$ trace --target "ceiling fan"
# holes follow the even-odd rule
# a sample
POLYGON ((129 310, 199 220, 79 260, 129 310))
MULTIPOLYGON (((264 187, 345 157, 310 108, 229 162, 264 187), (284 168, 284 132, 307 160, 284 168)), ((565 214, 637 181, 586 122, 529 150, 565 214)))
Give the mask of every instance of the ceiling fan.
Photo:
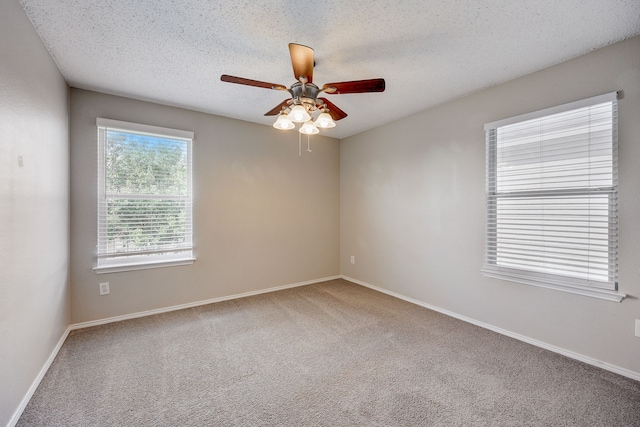
POLYGON ((221 81, 276 90, 288 91, 290 96, 271 110, 267 112, 265 116, 279 115, 273 126, 279 129, 293 129, 296 123, 303 123, 298 131, 305 134, 314 134, 319 132, 318 128, 330 128, 335 126, 335 122, 344 118, 348 115, 324 97, 319 97, 321 93, 332 94, 348 94, 372 92, 383 92, 385 88, 385 81, 381 78, 331 83, 324 84, 321 88, 313 83, 314 53, 312 48, 298 44, 290 43, 289 48, 294 74, 296 81, 290 88, 280 84, 276 84, 222 74, 221 81), (321 112, 312 122, 312 113, 321 112))

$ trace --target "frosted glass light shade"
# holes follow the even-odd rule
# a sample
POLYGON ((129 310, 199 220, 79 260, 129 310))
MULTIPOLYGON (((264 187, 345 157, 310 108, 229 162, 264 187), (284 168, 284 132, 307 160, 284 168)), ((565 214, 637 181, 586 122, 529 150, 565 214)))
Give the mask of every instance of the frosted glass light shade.
POLYGON ((323 112, 317 118, 314 123, 317 127, 324 128, 332 128, 336 126, 336 124, 332 118, 329 113, 323 112))
POLYGON ((299 132, 308 135, 315 134, 319 133, 319 129, 315 126, 313 122, 309 121, 307 121, 300 127, 299 132))
POLYGON ((304 107, 301 105, 295 105, 290 112, 287 117, 291 122, 301 123, 309 121, 311 118, 304 107))
POLYGON ((286 114, 280 114, 277 119, 275 123, 273 125, 274 128, 282 130, 289 130, 294 128, 295 127, 294 123, 290 120, 288 119, 286 114))

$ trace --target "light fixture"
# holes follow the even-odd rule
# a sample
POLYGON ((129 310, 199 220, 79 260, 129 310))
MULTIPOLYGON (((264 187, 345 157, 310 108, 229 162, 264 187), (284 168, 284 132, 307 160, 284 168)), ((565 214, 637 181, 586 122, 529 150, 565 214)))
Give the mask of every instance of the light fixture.
POLYGON ((329 113, 325 109, 316 119, 314 123, 317 127, 322 128, 332 128, 336 126, 336 124, 329 113))
POLYGON ((310 135, 319 133, 319 130, 313 122, 309 120, 310 121, 306 121, 300 128, 299 131, 300 133, 310 135))
POLYGON ((302 156, 302 134, 307 135, 307 152, 311 152, 310 145, 310 136, 320 133, 320 128, 325 129, 329 129, 336 126, 333 116, 337 114, 338 119, 346 117, 346 113, 343 112, 323 98, 316 100, 318 89, 316 86, 301 80, 299 84, 291 87, 296 89, 296 91, 292 90, 293 100, 285 100, 276 108, 265 115, 272 115, 279 111, 278 117, 273 125, 274 128, 282 130, 288 130, 296 128, 295 123, 301 123, 298 129, 299 141, 299 156, 302 156), (332 107, 336 108, 338 113, 329 109, 332 107), (305 88, 310 92, 304 92, 305 88), (314 96, 304 96, 309 94, 314 96))
POLYGON ((282 130, 289 130, 294 128, 295 124, 290 120, 289 120, 287 115, 285 111, 283 110, 273 125, 274 128, 282 130))
POLYGON ((309 121, 311 117, 303 105, 295 105, 290 112, 287 117, 291 122, 301 123, 309 121))

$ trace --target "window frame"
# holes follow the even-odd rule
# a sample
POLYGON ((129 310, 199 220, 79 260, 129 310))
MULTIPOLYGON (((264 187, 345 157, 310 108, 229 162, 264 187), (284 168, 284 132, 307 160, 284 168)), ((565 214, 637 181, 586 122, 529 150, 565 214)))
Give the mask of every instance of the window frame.
POLYGON ((484 128, 486 135, 486 207, 487 223, 485 246, 485 259, 482 271, 485 276, 510 281, 618 302, 622 301, 627 295, 618 292, 618 278, 617 253, 618 249, 617 174, 617 92, 605 94, 485 124, 484 128), (608 231, 609 249, 613 249, 613 261, 609 260, 609 272, 613 278, 613 284, 551 273, 522 268, 522 264, 517 268, 502 266, 497 264, 498 252, 498 202, 510 197, 514 200, 518 197, 532 197, 550 201, 554 198, 575 196, 592 197, 600 191, 598 187, 587 190, 539 189, 510 194, 498 192, 498 141, 497 130, 502 127, 567 112, 612 101, 612 167, 613 179, 612 186, 606 189, 609 195, 609 212, 607 217, 611 224, 608 231))
MULTIPOLYGON (((192 172, 193 164, 192 155, 194 132, 102 118, 96 118, 98 146, 98 153, 97 218, 96 266, 92 269, 98 274, 194 264, 195 260, 193 253, 193 192, 192 187, 193 179, 192 172), (187 196, 173 196, 177 199, 185 200, 186 212, 185 244, 174 248, 165 248, 158 250, 117 253, 101 252, 103 237, 107 230, 106 155, 105 150, 106 134, 108 130, 140 135, 186 141, 187 153, 187 196)), ((146 194, 140 198, 164 200, 170 199, 172 196, 146 194)), ((122 199, 131 199, 133 195, 127 195, 122 199)))

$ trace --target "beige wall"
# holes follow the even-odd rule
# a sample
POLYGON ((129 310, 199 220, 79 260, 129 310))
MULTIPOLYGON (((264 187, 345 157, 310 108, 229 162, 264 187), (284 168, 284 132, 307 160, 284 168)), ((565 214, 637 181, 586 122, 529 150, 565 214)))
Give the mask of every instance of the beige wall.
POLYGON ((69 324, 69 298, 68 275, 69 251, 69 170, 68 87, 17 0, 0 1, 0 425, 8 424, 69 324))
POLYGON ((637 163, 640 158, 640 36, 553 67, 483 91, 341 141, 341 273, 350 277, 490 325, 635 372, 640 376, 640 338, 634 337, 634 319, 640 319, 640 168, 637 163), (483 277, 480 270, 483 265, 485 222, 484 178, 485 174, 484 123, 617 90, 624 91, 619 103, 619 127, 620 291, 631 296, 621 304, 483 277), (351 255, 356 257, 356 265, 348 263, 351 255))
POLYGON ((298 132, 284 133, 266 126, 84 90, 71 89, 71 191, 71 232, 72 324, 221 297, 339 275, 339 140, 320 136, 311 137, 311 152, 298 157, 298 132), (95 264, 97 164, 96 117, 128 121, 196 132, 193 147, 194 169, 194 232, 196 261, 193 265, 97 275, 92 270, 95 264), (98 282, 110 281, 111 295, 99 297, 98 282))

